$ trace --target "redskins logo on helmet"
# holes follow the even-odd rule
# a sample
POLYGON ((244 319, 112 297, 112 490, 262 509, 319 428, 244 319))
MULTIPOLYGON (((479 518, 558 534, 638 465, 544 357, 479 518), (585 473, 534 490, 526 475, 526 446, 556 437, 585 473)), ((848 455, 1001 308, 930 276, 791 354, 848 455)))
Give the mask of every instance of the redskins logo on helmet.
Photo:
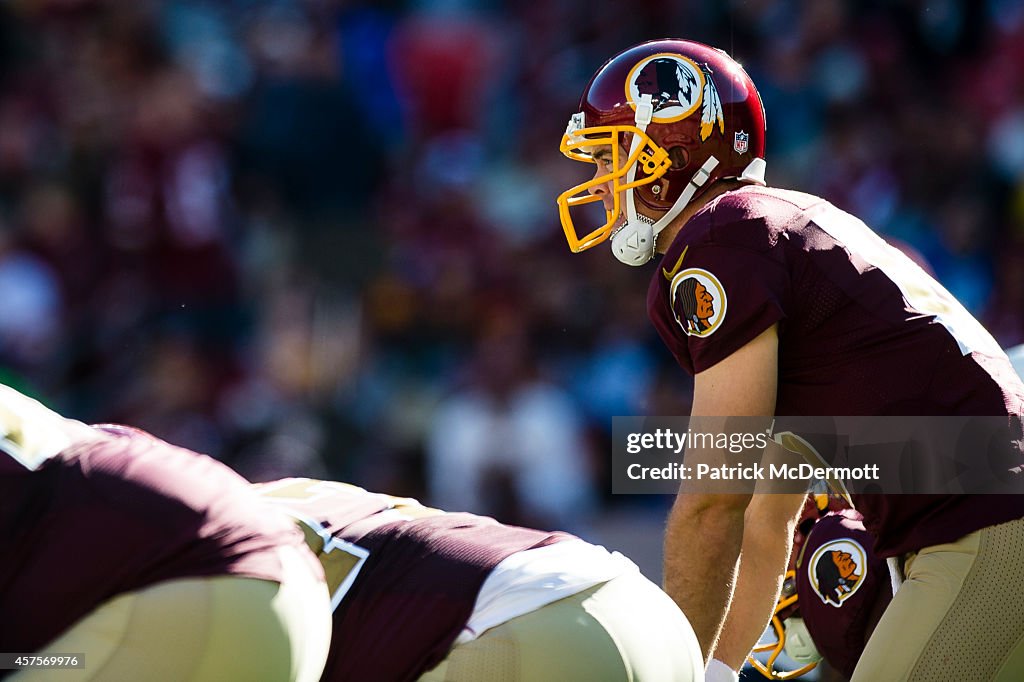
POLYGON ((650 95, 652 108, 652 122, 665 123, 679 120, 693 114, 699 104, 706 80, 699 68, 693 61, 679 55, 670 53, 659 53, 640 61, 634 66, 626 80, 626 94, 627 100, 634 111, 645 95, 650 95))
POLYGON ((599 165, 594 177, 562 193, 557 200, 562 225, 571 250, 578 252, 610 239, 617 259, 638 266, 654 256, 656 236, 692 201, 702 195, 716 180, 729 178, 764 185, 764 110, 756 89, 743 68, 723 51, 696 42, 681 40, 660 40, 639 44, 617 55, 601 67, 584 90, 579 111, 571 117, 559 149, 571 159, 599 165), (593 228, 576 226, 578 208, 605 199, 605 223, 593 228))

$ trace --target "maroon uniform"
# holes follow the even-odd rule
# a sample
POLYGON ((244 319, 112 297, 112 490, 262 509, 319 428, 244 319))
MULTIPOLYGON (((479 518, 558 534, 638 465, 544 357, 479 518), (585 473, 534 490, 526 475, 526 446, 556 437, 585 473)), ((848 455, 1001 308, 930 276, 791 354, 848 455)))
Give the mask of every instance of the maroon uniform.
POLYGON ((263 495, 282 502, 311 531, 306 534, 324 565, 335 608, 331 647, 323 680, 414 680, 443 660, 470 617, 482 583, 501 561, 517 552, 573 538, 569 535, 502 525, 492 519, 463 513, 447 513, 424 507, 412 501, 369 492, 346 484, 305 479, 289 479, 261 488, 263 495))
POLYGON ((864 528, 859 514, 851 510, 829 513, 815 524, 808 535, 796 564, 796 587, 800 614, 817 649, 831 666, 850 678, 875 624, 892 598, 891 582, 886 562, 871 552, 871 538, 864 528))
MULTIPOLYGON (((648 311, 657 330, 682 367, 694 375, 732 354, 773 324, 779 325, 777 416, 829 415, 1021 415, 1024 410, 1024 387, 995 341, 936 281, 856 219, 817 197, 786 190, 749 186, 720 195, 695 214, 673 241, 653 278, 648 295, 648 311)), ((875 540, 879 556, 890 556, 953 540, 980 528, 1024 516, 1024 498, 1012 496, 858 495, 854 500, 875 540)))
POLYGON ((83 426, 73 444, 32 471, 0 451, 0 652, 36 652, 75 622, 116 595, 169 580, 230 574, 279 581, 282 569, 275 549, 283 545, 302 546, 303 536, 286 516, 277 514, 252 492, 249 483, 216 460, 170 445, 140 431, 123 427, 105 427, 88 430, 83 426))

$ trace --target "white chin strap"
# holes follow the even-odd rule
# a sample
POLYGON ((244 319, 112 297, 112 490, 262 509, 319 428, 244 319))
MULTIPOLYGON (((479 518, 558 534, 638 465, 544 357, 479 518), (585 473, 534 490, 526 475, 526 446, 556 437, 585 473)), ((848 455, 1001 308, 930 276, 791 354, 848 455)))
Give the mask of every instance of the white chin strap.
MULTIPOLYGON (((634 199, 634 190, 626 191, 626 221, 613 235, 611 241, 612 250, 616 258, 627 265, 638 266, 645 264, 655 255, 655 237, 675 219, 688 204, 698 189, 705 184, 710 174, 719 163, 712 155, 694 175, 670 209, 656 222, 636 213, 634 199)), ((628 175, 628 181, 632 182, 636 165, 635 162, 628 175)))

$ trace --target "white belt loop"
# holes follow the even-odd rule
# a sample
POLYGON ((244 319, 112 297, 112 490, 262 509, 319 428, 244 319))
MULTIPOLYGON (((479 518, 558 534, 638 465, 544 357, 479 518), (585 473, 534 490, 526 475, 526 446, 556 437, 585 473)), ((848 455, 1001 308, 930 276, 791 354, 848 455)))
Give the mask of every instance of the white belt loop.
POLYGON ((899 562, 899 558, 895 557, 889 557, 886 561, 890 576, 891 588, 894 597, 904 581, 904 576, 899 562))

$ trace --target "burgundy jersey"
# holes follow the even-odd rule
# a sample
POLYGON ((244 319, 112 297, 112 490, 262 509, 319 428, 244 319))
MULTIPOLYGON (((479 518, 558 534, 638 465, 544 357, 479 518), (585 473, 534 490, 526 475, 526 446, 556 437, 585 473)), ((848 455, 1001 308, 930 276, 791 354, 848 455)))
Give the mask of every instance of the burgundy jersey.
POLYGON ((331 646, 323 680, 415 680, 443 660, 470 617, 482 583, 501 561, 517 552, 546 546, 574 536, 503 525, 492 519, 464 513, 449 513, 421 506, 416 501, 377 494, 347 484, 306 479, 287 479, 260 487, 266 498, 279 501, 302 523, 310 544, 323 562, 335 610, 331 646))
MULTIPOLYGON (((648 289, 648 311, 656 329, 681 366, 691 374, 699 373, 733 353, 777 322, 779 342, 777 416, 930 415, 998 416, 1024 413, 1024 386, 993 338, 951 295, 901 252, 886 243, 859 220, 817 197, 790 191, 748 185, 712 200, 685 225, 669 248, 648 289)), ((859 495, 853 500, 876 539, 875 550, 884 557, 955 539, 980 528, 1024 516, 1024 498, 1017 496, 859 495)))
POLYGON ((796 564, 796 586, 800 613, 817 649, 832 666, 850 678, 875 624, 892 599, 891 581, 886 563, 871 551, 871 537, 864 528, 859 514, 852 510, 830 513, 815 523, 804 544, 796 564))
POLYGON ((73 444, 32 471, 0 451, 0 652, 33 652, 42 647, 96 607, 115 596, 167 580, 231 574, 280 581, 281 569, 276 548, 285 545, 304 547, 302 535, 288 517, 269 506, 255 494, 246 480, 212 458, 175 447, 142 432, 120 426, 86 430, 73 444))

